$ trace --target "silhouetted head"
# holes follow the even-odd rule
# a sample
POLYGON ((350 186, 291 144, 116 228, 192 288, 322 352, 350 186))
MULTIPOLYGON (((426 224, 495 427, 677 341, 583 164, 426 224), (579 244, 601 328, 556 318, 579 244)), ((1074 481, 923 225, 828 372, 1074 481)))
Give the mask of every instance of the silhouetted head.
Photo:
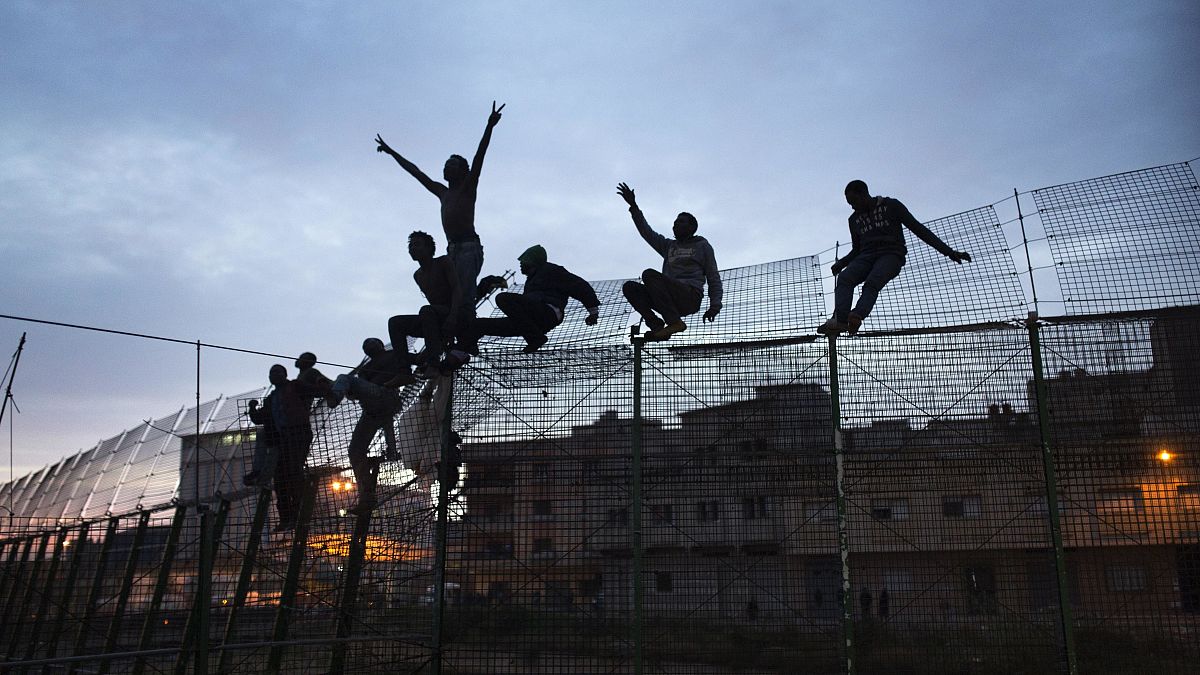
POLYGON ((294 364, 297 369, 302 370, 314 367, 317 361, 315 354, 308 352, 304 352, 298 356, 294 364))
POLYGON ((280 364, 271 365, 269 372, 269 380, 271 384, 277 387, 280 386, 288 381, 288 373, 286 367, 280 364))
POLYGON ((862 211, 870 208, 873 199, 865 182, 861 180, 852 180, 847 185, 845 189, 845 197, 848 204, 852 207, 854 211, 862 211))
POLYGON ((525 250, 518 258, 521 272, 527 276, 533 273, 547 262, 547 253, 543 247, 539 245, 534 245, 525 250))
POLYGON ((469 172, 469 165, 466 159, 460 155, 454 154, 449 157, 444 166, 443 177, 449 183, 454 184, 465 178, 469 172))
POLYGON ((421 231, 414 231, 409 235, 408 242, 408 251, 413 260, 420 262, 434 257, 436 250, 436 244, 434 238, 428 233, 421 231))
POLYGON ((386 349, 384 342, 378 338, 371 337, 363 341, 362 348, 363 352, 371 358, 383 353, 386 349))
POLYGON ((698 223, 695 217, 691 214, 687 212, 680 212, 673 223, 673 234, 677 240, 685 240, 689 239, 695 235, 698 229, 698 223))

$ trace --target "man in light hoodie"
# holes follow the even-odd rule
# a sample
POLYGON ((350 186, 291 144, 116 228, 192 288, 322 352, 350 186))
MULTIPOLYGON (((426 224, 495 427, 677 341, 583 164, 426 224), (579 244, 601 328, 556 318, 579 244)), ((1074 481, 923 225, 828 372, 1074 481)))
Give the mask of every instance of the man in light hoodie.
POLYGON ((623 285, 623 293, 634 309, 638 311, 649 330, 645 338, 652 341, 665 340, 688 327, 681 318, 699 311, 706 281, 708 286, 709 304, 702 317, 706 321, 714 321, 722 307, 723 288, 712 247, 705 238, 695 235, 699 224, 691 213, 680 212, 673 223, 674 240, 656 232, 650 227, 636 202, 634 190, 623 182, 618 185, 618 193, 629 206, 630 213, 639 233, 664 259, 661 272, 648 268, 641 274, 641 282, 629 281, 623 285))

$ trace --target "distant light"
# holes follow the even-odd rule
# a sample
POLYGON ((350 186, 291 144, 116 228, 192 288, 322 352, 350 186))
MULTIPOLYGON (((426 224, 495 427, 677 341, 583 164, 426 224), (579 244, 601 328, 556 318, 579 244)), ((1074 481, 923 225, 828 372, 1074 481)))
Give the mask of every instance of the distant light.
POLYGON ((1173 454, 1169 451, 1164 449, 1158 453, 1157 457, 1160 461, 1165 463, 1169 462, 1174 458, 1173 454))
POLYGON ((341 489, 342 485, 339 481, 335 481, 333 482, 332 483, 332 488, 334 491, 338 491, 341 489))

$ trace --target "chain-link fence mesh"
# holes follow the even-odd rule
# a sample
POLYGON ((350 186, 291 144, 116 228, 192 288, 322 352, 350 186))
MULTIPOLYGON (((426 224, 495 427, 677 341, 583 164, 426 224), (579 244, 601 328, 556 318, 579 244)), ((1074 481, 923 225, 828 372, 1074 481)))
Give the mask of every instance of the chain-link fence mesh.
POLYGON ((355 400, 313 402, 304 472, 283 472, 246 416, 265 388, 156 418, 0 489, 0 672, 663 673, 898 673, 1189 672, 1200 655, 1200 403, 1193 384, 1200 379, 1199 204, 1192 167, 1183 164, 1034 191, 1070 316, 1027 320, 1019 276, 993 206, 930 222, 930 229, 975 261, 958 267, 918 242, 859 336, 829 339, 811 334, 826 316, 824 262, 813 256, 724 271, 725 309, 712 325, 697 319, 666 343, 642 343, 617 280, 593 284, 603 305, 595 327, 574 304, 540 351, 526 355, 521 338, 490 338, 457 374, 404 387, 382 425, 355 400), (348 452, 356 431, 369 437, 366 462, 352 468, 348 452), (374 508, 358 508, 374 482, 374 508))

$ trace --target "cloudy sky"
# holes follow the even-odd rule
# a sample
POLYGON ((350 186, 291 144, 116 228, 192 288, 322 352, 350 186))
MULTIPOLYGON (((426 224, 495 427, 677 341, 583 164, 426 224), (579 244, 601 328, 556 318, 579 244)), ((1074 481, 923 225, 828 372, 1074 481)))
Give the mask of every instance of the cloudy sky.
MULTIPOLYGON (((387 317, 419 306, 403 244, 413 228, 440 234, 437 201, 373 146, 376 132, 435 177, 449 153, 473 154, 493 99, 507 104, 484 165, 476 222, 486 250, 485 274, 515 267, 515 255, 532 243, 544 244, 552 259, 591 279, 621 278, 656 264, 653 252, 638 240, 614 185, 629 181, 651 221, 666 229, 677 210, 695 212, 723 268, 820 252, 847 238, 842 187, 853 177, 902 200, 926 220, 996 202, 1022 190, 1196 158, 1200 150, 1200 6, 1192 0, 973 3, 675 2, 5 2, 0 10, 0 314, 87 325, 284 354, 311 349, 327 362, 354 364, 362 337, 384 334, 387 317)), ((0 359, 7 365, 24 330, 29 336, 12 391, 21 414, 6 413, 0 443, 18 476, 195 400, 195 348, 0 319, 0 359)), ((201 397, 236 394, 262 384, 272 359, 205 350, 201 359, 201 397)))

